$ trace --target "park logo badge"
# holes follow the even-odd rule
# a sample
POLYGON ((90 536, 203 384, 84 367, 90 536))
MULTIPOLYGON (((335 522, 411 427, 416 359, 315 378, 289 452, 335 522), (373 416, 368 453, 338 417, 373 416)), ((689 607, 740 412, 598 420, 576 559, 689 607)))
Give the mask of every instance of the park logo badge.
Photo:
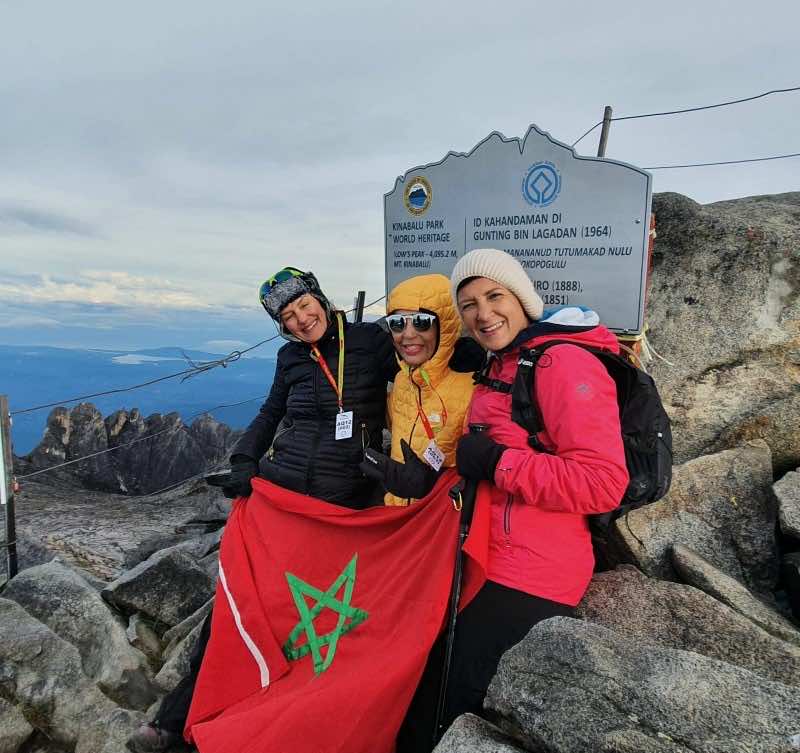
POLYGON ((405 205, 409 212, 416 216, 424 214, 430 206, 432 197, 432 190, 430 182, 424 176, 418 176, 410 180, 404 191, 404 197, 405 205))
POLYGON ((561 190, 561 176, 554 164, 548 161, 542 161, 531 165, 527 171, 522 182, 522 195, 528 203, 536 207, 546 207, 555 201, 561 190))

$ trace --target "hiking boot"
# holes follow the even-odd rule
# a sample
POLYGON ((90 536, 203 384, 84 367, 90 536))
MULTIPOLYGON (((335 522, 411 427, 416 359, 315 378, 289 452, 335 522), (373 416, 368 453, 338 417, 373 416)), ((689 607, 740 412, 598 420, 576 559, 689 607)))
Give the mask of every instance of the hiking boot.
POLYGON ((181 740, 181 736, 176 733, 156 727, 150 723, 144 723, 131 735, 126 746, 136 753, 157 753, 161 751, 165 751, 178 744, 181 740))

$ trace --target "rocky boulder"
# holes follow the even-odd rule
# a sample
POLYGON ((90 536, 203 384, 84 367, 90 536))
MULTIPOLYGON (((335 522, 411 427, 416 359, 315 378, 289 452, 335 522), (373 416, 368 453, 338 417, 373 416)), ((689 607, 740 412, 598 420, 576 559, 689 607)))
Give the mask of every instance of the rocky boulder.
POLYGON ((800 466, 800 215, 800 193, 750 197, 702 206, 681 195, 666 192, 652 197, 657 229, 648 304, 648 337, 655 350, 666 360, 657 359, 649 366, 673 421, 676 463, 734 446, 759 437, 768 443, 779 473, 800 466))
POLYGON ((151 666, 157 666, 160 662, 162 650, 161 642, 156 632, 149 621, 139 613, 135 613, 130 617, 126 631, 126 635, 131 645, 132 646, 146 656, 151 666))
POLYGON ((145 715, 125 709, 115 709, 103 718, 98 719, 96 723, 86 728, 78 739, 75 749, 75 753, 129 753, 129 749, 126 744, 132 734, 146 719, 145 715))
POLYGON ((93 725, 98 719, 111 713, 116 707, 83 672, 83 664, 78 650, 28 613, 14 601, 0 598, 0 635, 4 636, 0 644, 0 695, 12 704, 25 709, 26 718, 52 741, 72 749, 76 744, 80 735, 93 725))
POLYGON ((166 660, 154 680, 165 693, 174 689, 178 684, 189 672, 191 659, 199 640, 202 629, 202 622, 193 627, 185 637, 164 651, 163 656, 166 660))
POLYGON ((800 695, 795 687, 773 682, 751 672, 696 653, 646 645, 601 626, 565 618, 556 618, 537 624, 523 641, 504 654, 484 703, 502 731, 520 741, 526 750, 554 753, 586 753, 591 750, 606 753, 787 753, 792 750, 792 737, 800 732, 800 695))
MULTIPOLYGON (((648 644, 694 652, 751 670, 766 678, 800 687, 800 645, 793 645, 772 635, 731 608, 693 587, 649 578, 631 566, 621 566, 614 571, 597 574, 578 609, 578 614, 586 620, 615 630, 640 645, 648 644)), ((795 632, 795 640, 800 639, 800 633, 795 632)))
POLYGON ((675 468, 671 488, 667 496, 657 502, 632 511, 615 522, 613 538, 626 560, 653 577, 678 580, 669 554, 674 544, 683 545, 699 553, 716 567, 756 592, 770 592, 776 584, 779 568, 775 536, 777 513, 772 491, 772 468, 769 448, 761 439, 742 447, 695 459, 675 468))
POLYGON ((163 658, 168 659, 176 648, 189 634, 194 628, 203 622, 213 608, 214 599, 213 597, 195 612, 179 623, 165 632, 162 637, 164 645, 163 654, 163 658))
POLYGON ((27 720, 20 706, 14 705, 0 697, 0 753, 17 753, 23 743, 33 735, 34 729, 27 720))
POLYGON ((192 556, 178 546, 158 552, 110 583, 102 592, 103 598, 126 614, 141 612, 166 627, 174 626, 204 605, 214 593, 215 579, 204 570, 192 556))
POLYGON ((434 753, 521 753, 521 748, 517 747, 514 740, 501 732, 498 728, 481 718, 471 714, 464 714, 455 720, 446 732, 434 750, 434 753))
POLYGON ((800 472, 794 471, 786 474, 772 487, 778 502, 778 509, 780 528, 784 534, 800 541, 800 472))
POLYGON ((123 620, 111 613, 98 592, 76 573, 57 560, 47 564, 25 570, 12 579, 4 590, 3 597, 17 602, 31 615, 78 649, 84 673, 95 681, 103 692, 118 703, 128 707, 145 710, 155 699, 157 694, 152 684, 149 665, 145 656, 129 644, 123 620))
POLYGON ((771 635, 800 647, 800 629, 780 614, 774 607, 769 605, 753 594, 738 581, 716 568, 703 558, 686 547, 677 544, 672 547, 672 561, 675 569, 682 580, 700 589, 745 617, 771 635))

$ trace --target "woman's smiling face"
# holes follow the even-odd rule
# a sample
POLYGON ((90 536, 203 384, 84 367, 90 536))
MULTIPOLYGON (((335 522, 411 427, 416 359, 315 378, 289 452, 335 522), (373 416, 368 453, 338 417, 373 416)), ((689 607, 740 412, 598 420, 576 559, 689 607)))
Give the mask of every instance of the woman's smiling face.
POLYGON ((321 339, 327 329, 328 323, 325 311, 320 302, 312 294, 304 294, 284 307, 280 313, 281 323, 289 333, 304 342, 312 344, 321 339))
MULTIPOLYGON (((411 367, 418 367, 430 360, 436 351, 438 340, 438 320, 434 321, 431 327, 426 331, 420 331, 415 328, 410 320, 406 318, 402 332, 391 332, 392 337, 396 351, 403 361, 411 367)), ((412 315, 420 312, 404 309, 391 312, 393 314, 412 315)))
POLYGON ((529 320, 518 298, 510 291, 499 283, 484 277, 478 277, 465 284, 457 293, 458 310, 464 324, 474 338, 487 350, 498 351, 510 344, 521 330, 528 326, 529 320))

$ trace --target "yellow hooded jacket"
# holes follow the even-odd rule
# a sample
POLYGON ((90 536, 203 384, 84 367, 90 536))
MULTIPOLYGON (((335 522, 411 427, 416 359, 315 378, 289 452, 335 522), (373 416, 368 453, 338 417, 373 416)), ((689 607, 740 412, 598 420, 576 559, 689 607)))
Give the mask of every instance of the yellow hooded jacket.
MULTIPOLYGON (((388 423, 392 431, 391 458, 403 463, 400 440, 404 438, 421 459, 430 441, 418 413, 420 404, 427 416, 437 445, 445 456, 444 467, 454 466, 456 443, 463 433, 465 419, 474 386, 471 374, 454 372, 447 366, 461 331, 461 322, 452 301, 449 279, 439 273, 412 277, 400 283, 389 293, 386 312, 401 310, 423 310, 437 315, 439 330, 438 347, 432 358, 421 366, 411 369, 401 360, 401 371, 397 374, 388 403, 388 423)), ((385 497, 385 505, 406 505, 413 501, 387 493, 385 497)))

